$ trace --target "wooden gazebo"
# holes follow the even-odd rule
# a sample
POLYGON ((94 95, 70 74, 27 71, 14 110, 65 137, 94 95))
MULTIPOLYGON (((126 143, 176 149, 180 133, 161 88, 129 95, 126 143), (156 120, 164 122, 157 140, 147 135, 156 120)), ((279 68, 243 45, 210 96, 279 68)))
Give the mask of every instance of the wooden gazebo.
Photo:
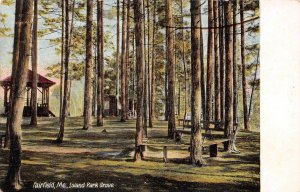
MULTIPOLYGON (((38 75, 38 84, 37 82, 38 91, 40 94, 38 93, 37 111, 37 115, 40 116, 44 116, 48 117, 51 116, 55 116, 49 109, 49 88, 55 84, 56 83, 39 74, 38 75), (41 97, 38 96, 41 95, 41 97)), ((31 116, 31 94, 32 86, 33 72, 30 70, 28 70, 28 78, 26 86, 26 99, 24 105, 23 117, 24 116, 31 116)), ((4 100, 5 114, 7 114, 9 110, 10 106, 10 100, 9 95, 11 87, 11 76, 10 76, 0 81, 0 85, 3 87, 4 91, 4 100)))

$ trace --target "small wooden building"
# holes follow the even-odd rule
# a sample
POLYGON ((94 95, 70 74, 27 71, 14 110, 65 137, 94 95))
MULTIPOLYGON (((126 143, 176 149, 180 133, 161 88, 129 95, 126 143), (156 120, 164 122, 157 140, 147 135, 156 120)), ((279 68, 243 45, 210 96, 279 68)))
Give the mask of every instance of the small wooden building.
MULTIPOLYGON (((38 89, 37 113, 38 116, 45 116, 43 117, 55 116, 49 109, 49 88, 55 84, 56 83, 39 74, 38 75, 38 81, 37 85, 38 89)), ((28 78, 26 86, 26 95, 24 103, 24 107, 23 116, 31 116, 31 94, 32 86, 33 72, 30 70, 28 70, 28 78)), ((0 81, 0 85, 3 87, 4 91, 4 102, 5 114, 9 113, 10 103, 10 98, 9 98, 11 87, 11 76, 9 76, 0 81)))
MULTIPOLYGON (((104 97, 104 115, 107 116, 117 116, 117 111, 119 110, 119 115, 121 112, 121 107, 120 105, 118 110, 117 101, 116 96, 112 95, 111 95, 104 97)), ((134 106, 136 105, 136 101, 134 101, 131 99, 129 99, 127 108, 127 112, 134 111, 135 111, 134 106)), ((120 100, 121 103, 121 98, 119 98, 120 100)))

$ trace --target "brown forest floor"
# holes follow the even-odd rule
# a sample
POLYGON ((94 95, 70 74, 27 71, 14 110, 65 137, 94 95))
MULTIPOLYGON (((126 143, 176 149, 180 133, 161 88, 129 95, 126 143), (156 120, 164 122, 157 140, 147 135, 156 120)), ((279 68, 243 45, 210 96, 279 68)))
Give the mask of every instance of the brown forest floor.
MULTIPOLYGON (((22 177, 26 188, 22 191, 32 191, 33 182, 70 182, 77 183, 84 182, 113 183, 114 187, 110 191, 191 191, 231 192, 238 191, 260 191, 260 161, 259 157, 260 149, 260 138, 258 132, 239 132, 237 143, 240 154, 229 154, 220 150, 219 157, 209 159, 208 152, 203 153, 206 163, 204 167, 193 167, 187 163, 189 154, 186 147, 175 148, 167 152, 171 162, 166 164, 162 163, 162 148, 149 147, 146 156, 146 161, 132 162, 131 157, 134 145, 135 121, 131 120, 125 123, 121 123, 116 119, 105 119, 105 124, 103 128, 93 127, 87 131, 82 130, 82 118, 68 118, 64 143, 60 145, 51 143, 56 137, 59 127, 58 118, 39 118, 39 125, 36 129, 23 125, 23 138, 22 177), (105 128, 108 133, 102 133, 105 128)), ((167 133, 167 123, 163 121, 157 121, 154 128, 148 130, 149 143, 165 142, 170 142, 166 137, 167 133)), ((7 169, 8 151, 0 149, 0 182, 4 181, 7 169)), ((79 189, 70 189, 66 191, 101 191, 100 189, 79 189)), ((4 130, 4 119, 1 119, 0 131, 4 130)), ((188 143, 189 135, 184 135, 183 142, 188 143)), ((23 122, 28 125, 28 118, 23 122)), ((54 191, 65 191, 61 188, 54 191)), ((35 191, 48 191, 43 189, 35 191)), ((102 189, 102 191, 109 191, 108 189, 102 189)))

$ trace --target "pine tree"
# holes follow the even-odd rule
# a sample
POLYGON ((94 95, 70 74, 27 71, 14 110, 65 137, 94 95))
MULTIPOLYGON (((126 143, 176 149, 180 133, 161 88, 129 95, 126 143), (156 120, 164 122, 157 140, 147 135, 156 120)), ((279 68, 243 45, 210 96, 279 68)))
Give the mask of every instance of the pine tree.
POLYGON ((192 49, 191 60, 191 68, 192 86, 191 103, 192 111, 191 109, 192 115, 192 120, 191 122, 192 126, 191 130, 190 153, 190 160, 193 166, 203 166, 202 149, 202 140, 200 120, 201 114, 201 98, 200 75, 201 70, 200 57, 200 9, 200 1, 191 0, 191 40, 192 44, 191 51, 192 49))
MULTIPOLYGON (((22 149, 21 142, 22 132, 21 127, 23 111, 24 100, 23 99, 27 81, 27 75, 29 62, 30 48, 32 28, 33 12, 33 0, 24 0, 22 7, 21 31, 20 33, 18 65, 17 69, 12 69, 17 71, 16 72, 14 88, 14 93, 10 113, 11 120, 10 123, 10 146, 9 165, 6 179, 5 183, 6 185, 7 191, 16 191, 22 189, 21 176, 21 159, 22 149)), ((16 7, 21 5, 17 4, 21 1, 16 2, 16 7)))
POLYGON ((86 30, 86 58, 85 79, 84 100, 84 113, 83 111, 84 118, 84 122, 83 129, 86 130, 90 128, 91 122, 91 107, 92 87, 92 81, 93 61, 93 46, 92 42, 93 30, 93 0, 89 0, 87 1, 87 5, 86 30))

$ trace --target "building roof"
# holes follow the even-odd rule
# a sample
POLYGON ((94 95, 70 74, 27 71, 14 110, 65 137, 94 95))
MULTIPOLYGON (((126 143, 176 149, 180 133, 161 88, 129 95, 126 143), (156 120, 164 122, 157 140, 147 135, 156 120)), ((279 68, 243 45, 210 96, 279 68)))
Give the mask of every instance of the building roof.
MULTIPOLYGON (((39 74, 38 75, 38 87, 50 87, 56 83, 39 74)), ((9 76, 0 81, 0 85, 3 86, 10 86, 11 84, 11 76, 9 76)), ((28 76, 27 85, 25 86, 30 87, 32 86, 33 72, 30 70, 28 70, 28 76)))

